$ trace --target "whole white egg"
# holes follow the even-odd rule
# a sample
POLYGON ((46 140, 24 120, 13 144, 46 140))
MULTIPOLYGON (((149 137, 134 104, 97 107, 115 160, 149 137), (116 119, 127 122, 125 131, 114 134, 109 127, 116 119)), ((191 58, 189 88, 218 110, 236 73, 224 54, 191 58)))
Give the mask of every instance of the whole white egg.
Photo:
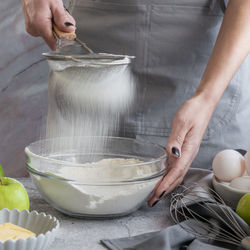
POLYGON ((215 156, 212 163, 212 167, 214 172, 214 174, 219 180, 229 182, 238 177, 242 176, 245 170, 245 158, 238 152, 234 150, 228 149, 220 152, 215 156))
POLYGON ((246 168, 246 172, 247 170, 248 175, 250 175, 250 150, 249 148, 245 156, 246 168))
POLYGON ((229 186, 239 190, 243 190, 247 192, 250 192, 250 176, 244 176, 240 177, 233 179, 229 185, 229 186))

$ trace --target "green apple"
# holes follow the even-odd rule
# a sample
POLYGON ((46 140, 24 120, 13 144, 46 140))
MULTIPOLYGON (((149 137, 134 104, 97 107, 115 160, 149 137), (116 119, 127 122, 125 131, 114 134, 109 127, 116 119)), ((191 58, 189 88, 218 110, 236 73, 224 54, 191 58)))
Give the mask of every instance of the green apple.
POLYGON ((239 201, 237 205, 236 212, 250 227, 250 193, 248 193, 244 195, 239 201))
POLYGON ((5 177, 0 177, 0 210, 4 208, 9 208, 7 209, 11 210, 15 208, 21 211, 25 209, 29 210, 29 198, 26 190, 22 184, 18 181, 14 179, 5 177))
POLYGON ((0 177, 4 177, 4 171, 2 166, 0 164, 0 177))

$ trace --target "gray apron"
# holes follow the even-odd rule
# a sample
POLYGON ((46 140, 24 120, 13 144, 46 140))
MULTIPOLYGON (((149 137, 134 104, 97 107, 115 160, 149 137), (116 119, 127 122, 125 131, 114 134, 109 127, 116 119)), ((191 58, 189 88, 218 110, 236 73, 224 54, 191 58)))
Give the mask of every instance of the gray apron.
MULTIPOLYGON (((225 6, 224 1, 212 0, 75 0, 71 9, 77 23, 77 32, 80 38, 84 41, 94 50, 98 52, 103 52, 132 55, 136 56, 132 66, 133 72, 137 79, 137 102, 131 115, 125 119, 121 132, 121 136, 130 136, 158 143, 165 146, 171 130, 171 122, 177 110, 186 100, 192 96, 200 82, 201 78, 210 56, 224 15, 225 6)), ((210 168, 212 159, 218 151, 227 148, 240 148, 247 149, 250 145, 250 107, 249 103, 250 93, 250 62, 248 57, 243 64, 229 85, 215 111, 204 136, 198 155, 193 163, 192 167, 210 168)))

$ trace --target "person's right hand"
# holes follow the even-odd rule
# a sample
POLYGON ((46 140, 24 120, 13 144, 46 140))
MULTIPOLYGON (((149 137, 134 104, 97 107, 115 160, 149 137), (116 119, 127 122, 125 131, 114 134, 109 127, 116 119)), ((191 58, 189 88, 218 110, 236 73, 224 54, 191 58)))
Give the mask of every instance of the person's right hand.
POLYGON ((65 32, 71 32, 75 31, 75 21, 73 17, 65 10, 62 0, 22 0, 22 3, 25 20, 26 30, 30 35, 35 36, 41 36, 52 50, 56 50, 56 39, 52 32, 52 22, 54 22, 58 29, 65 32))

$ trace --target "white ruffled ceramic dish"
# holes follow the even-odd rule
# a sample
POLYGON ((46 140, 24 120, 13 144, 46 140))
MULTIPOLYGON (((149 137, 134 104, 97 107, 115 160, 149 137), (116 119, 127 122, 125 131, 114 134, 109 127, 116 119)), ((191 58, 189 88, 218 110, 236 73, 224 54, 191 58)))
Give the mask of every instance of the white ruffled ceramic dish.
POLYGON ((59 222, 56 218, 51 216, 44 213, 39 213, 36 211, 32 211, 30 212, 26 210, 21 211, 14 209, 15 210, 2 209, 0 212, 0 224, 3 224, 9 222, 18 226, 20 226, 31 231, 37 235, 36 237, 31 237, 27 239, 20 239, 15 241, 13 240, 8 240, 4 242, 0 241, 0 250, 38 250, 47 249, 51 244, 55 238, 56 232, 59 227, 59 222))
POLYGON ((243 191, 229 186, 229 183, 219 181, 214 175, 212 181, 215 191, 217 192, 227 205, 234 209, 236 209, 238 203, 241 197, 247 193, 248 193, 247 191, 243 191))

